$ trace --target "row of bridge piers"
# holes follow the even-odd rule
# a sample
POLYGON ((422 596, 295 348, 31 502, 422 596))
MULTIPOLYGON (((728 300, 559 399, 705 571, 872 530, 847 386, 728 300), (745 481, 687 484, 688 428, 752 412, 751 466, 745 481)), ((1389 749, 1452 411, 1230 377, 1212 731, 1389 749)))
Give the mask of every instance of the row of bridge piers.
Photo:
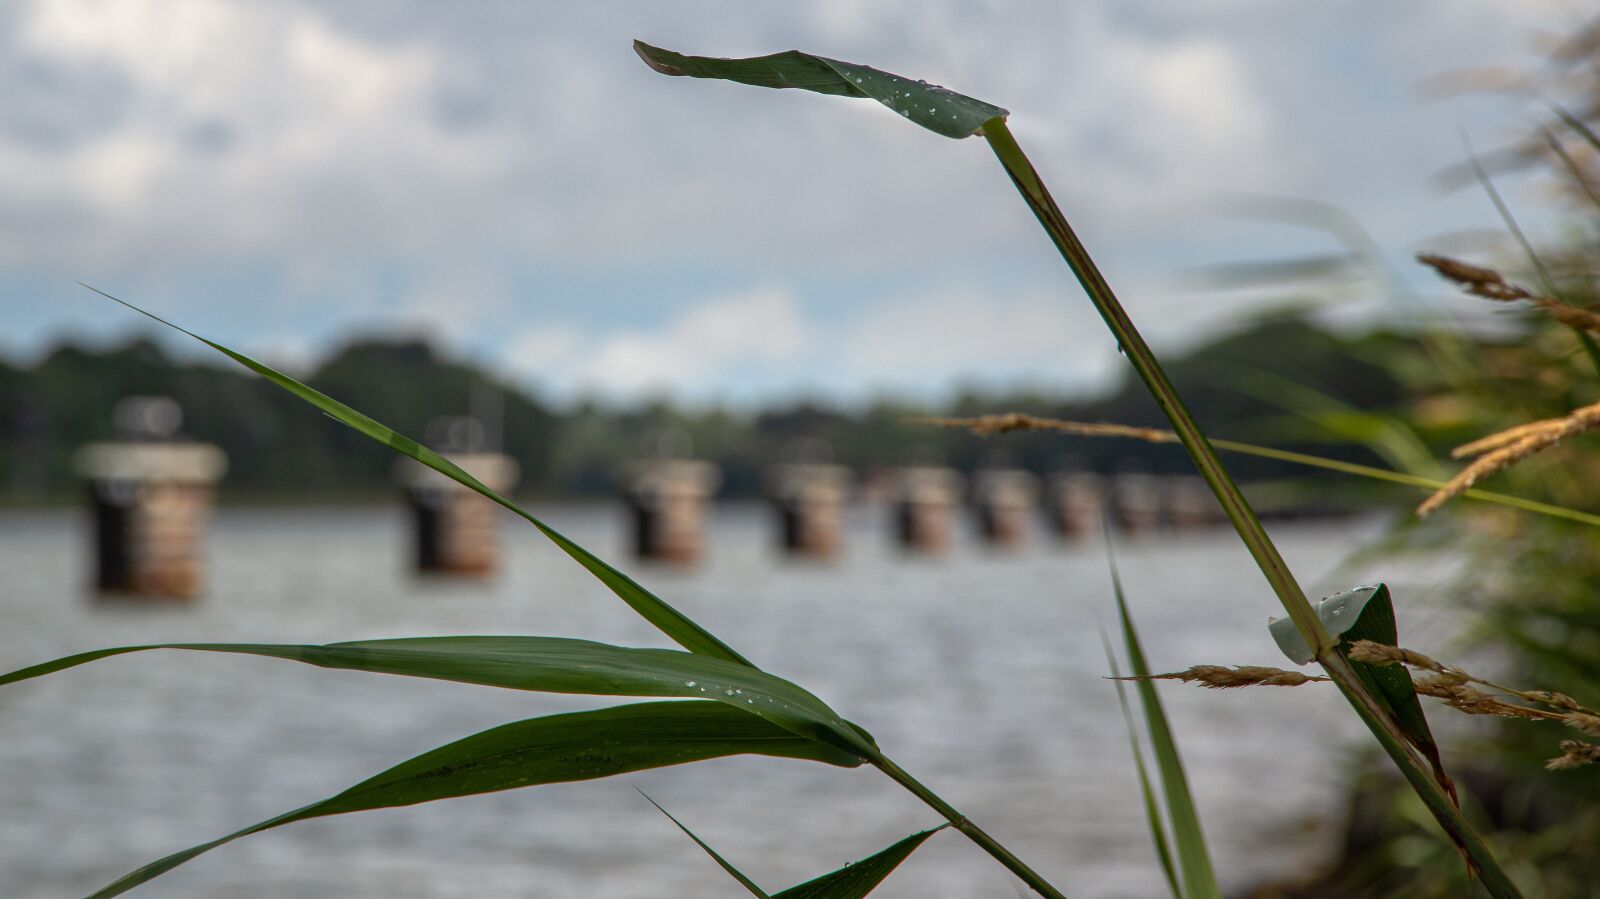
MULTIPOLYGON (((782 464, 769 468, 762 488, 775 512, 778 548, 794 557, 827 560, 844 552, 850 508, 859 500, 890 507, 893 539, 906 552, 931 556, 951 551, 970 518, 982 543, 1003 550, 1029 543, 1041 522, 1060 539, 1073 540, 1097 534, 1105 523, 1127 533, 1206 528, 1226 519, 1200 478, 1129 473, 1107 477, 1080 470, 1056 472, 1045 479, 1023 469, 985 468, 968 475, 946 467, 914 466, 878 471, 861 480, 847 467, 828 464, 782 464)), ((93 520, 94 586, 102 594, 186 598, 200 594, 203 584, 203 535, 216 484, 226 470, 226 459, 217 447, 171 439, 179 418, 169 399, 136 397, 119 407, 118 417, 134 422, 118 441, 86 446, 77 453, 76 466, 87 483, 93 520)), ((694 459, 643 459, 624 464, 617 473, 633 550, 638 559, 691 567, 706 554, 707 524, 722 477, 714 464, 694 459)), ((496 503, 421 464, 403 459, 395 475, 412 523, 412 562, 418 574, 482 579, 493 576, 500 566, 499 509, 496 503)), ((518 465, 509 456, 476 448, 445 455, 496 493, 508 494, 518 482, 518 465)))

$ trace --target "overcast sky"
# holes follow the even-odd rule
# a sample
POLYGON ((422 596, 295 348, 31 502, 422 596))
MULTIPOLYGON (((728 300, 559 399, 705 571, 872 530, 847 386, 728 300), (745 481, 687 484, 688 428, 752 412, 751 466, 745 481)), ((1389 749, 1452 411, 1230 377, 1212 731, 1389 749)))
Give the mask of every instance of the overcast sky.
MULTIPOLYGON (((1183 290, 1173 274, 1193 265, 1338 249, 1327 234, 1226 215, 1218 197, 1246 191, 1333 202, 1363 224, 1398 265, 1441 233, 1496 225, 1479 192, 1441 193, 1428 179, 1461 156, 1461 133, 1488 149, 1529 121, 1526 99, 1419 100, 1422 79, 1467 66, 1529 63, 1543 38, 1577 23, 1579 4, 1523 0, 1080 2, 543 3, 261 2, 206 0, 13 0, 0 6, 0 354, 26 360, 66 335, 104 341, 143 327, 126 312, 74 286, 80 279, 158 311, 209 336, 284 362, 311 360, 355 331, 424 332, 560 399, 592 392, 621 399, 667 391, 700 401, 895 393, 934 398, 959 383, 1081 389, 1103 382, 1121 365, 1105 332, 979 139, 952 141, 915 128, 870 102, 659 76, 629 50, 632 37, 691 53, 742 56, 799 48, 930 80, 1010 108, 1013 128, 1141 325, 1159 346, 1192 342, 1271 298, 1183 290)), ((1534 224, 1546 219, 1535 192, 1510 182, 1507 193, 1534 224)), ((1373 287, 1355 308, 1369 316, 1386 309, 1373 287)))

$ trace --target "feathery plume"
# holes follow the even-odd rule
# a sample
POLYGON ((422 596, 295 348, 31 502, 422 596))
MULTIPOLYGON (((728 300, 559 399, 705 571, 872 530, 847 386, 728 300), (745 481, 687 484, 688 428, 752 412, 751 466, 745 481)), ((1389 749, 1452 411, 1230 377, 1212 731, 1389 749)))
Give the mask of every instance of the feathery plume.
POLYGON ((1579 330, 1600 332, 1600 315, 1590 309, 1574 306, 1554 298, 1533 293, 1525 288, 1507 281, 1497 271, 1435 254, 1418 254, 1418 261, 1432 268, 1444 278, 1457 284, 1470 294, 1498 302, 1526 302, 1562 323, 1579 330))
POLYGON ((1309 682, 1326 681, 1330 678, 1276 668, 1260 666, 1237 666, 1197 665, 1180 672, 1150 675, 1147 679, 1135 676, 1117 678, 1121 680, 1179 680, 1186 683, 1197 682, 1202 686, 1213 689, 1225 689, 1248 686, 1298 686, 1309 682))
POLYGON ((1560 743, 1564 755, 1549 760, 1545 767, 1550 770, 1566 770, 1600 762, 1600 744, 1574 740, 1560 743))
POLYGON ((1450 671, 1448 667, 1418 652, 1369 640, 1357 640, 1352 643, 1348 653, 1350 660, 1378 665, 1401 664, 1443 673, 1450 671))
POLYGON ((1173 431, 1108 423, 1087 423, 1045 418, 1022 413, 1006 413, 967 418, 913 418, 914 423, 966 429, 980 436, 986 436, 1024 430, 1052 430, 1083 436, 1132 438, 1157 443, 1179 442, 1178 436, 1173 431))
POLYGON ((1457 448, 1451 455, 1459 457, 1483 453, 1418 507, 1415 514, 1425 517, 1451 499, 1470 488, 1480 479, 1503 470, 1531 456, 1557 445, 1563 440, 1600 427, 1600 402, 1576 410, 1564 417, 1517 426, 1457 448))

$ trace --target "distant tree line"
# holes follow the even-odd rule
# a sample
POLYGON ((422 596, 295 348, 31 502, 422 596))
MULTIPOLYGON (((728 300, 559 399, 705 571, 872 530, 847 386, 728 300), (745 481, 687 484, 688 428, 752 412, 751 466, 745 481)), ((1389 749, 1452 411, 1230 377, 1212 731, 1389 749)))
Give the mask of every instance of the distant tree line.
MULTIPOLYGON (((666 443, 722 465, 725 496, 758 494, 764 467, 778 461, 827 460, 865 470, 915 463, 947 464, 962 469, 1004 463, 1044 473, 1060 467, 1168 472, 1188 471, 1185 455, 1175 447, 1037 433, 982 438, 911 422, 919 416, 966 416, 1013 411, 1081 420, 1163 426, 1163 418, 1129 371, 1117 389, 1098 397, 963 392, 938 407, 884 399, 856 406, 800 401, 755 411, 679 407, 663 400, 619 407, 589 401, 564 409, 418 340, 361 339, 344 345, 309 373, 309 384, 410 435, 422 437, 434 416, 467 414, 481 396, 495 398, 501 447, 522 466, 521 493, 588 497, 612 492, 616 465, 666 443)), ((345 500, 377 495, 392 489, 393 453, 319 415, 299 401, 241 369, 176 360, 152 340, 138 339, 101 351, 63 343, 29 368, 0 363, 0 498, 12 502, 60 500, 77 490, 70 459, 76 446, 113 437, 112 408, 125 395, 170 395, 183 406, 185 437, 220 445, 230 458, 224 497, 345 500)), ((1367 462, 1377 461, 1361 448, 1324 442, 1303 418, 1290 411, 1311 395, 1358 409, 1395 406, 1401 389, 1381 367, 1365 362, 1413 341, 1393 332, 1344 337, 1291 314, 1265 319, 1169 359, 1168 369, 1208 432, 1367 462)), ((1229 461, 1241 480, 1302 478, 1306 471, 1248 457, 1229 461)))

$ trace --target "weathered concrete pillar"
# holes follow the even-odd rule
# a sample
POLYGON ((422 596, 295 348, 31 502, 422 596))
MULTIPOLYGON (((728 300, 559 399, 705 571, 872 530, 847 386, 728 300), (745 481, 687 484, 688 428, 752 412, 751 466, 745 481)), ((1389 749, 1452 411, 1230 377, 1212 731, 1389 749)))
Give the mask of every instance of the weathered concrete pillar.
POLYGON ((635 461, 624 464, 621 473, 625 499, 631 513, 635 552, 639 558, 686 566, 696 563, 703 553, 706 510, 707 504, 721 483, 721 474, 715 465, 704 461, 660 459, 635 461))
MULTIPOLYGON (((397 465, 397 477, 403 488, 413 523, 413 562, 417 574, 454 576, 485 579, 494 575, 501 563, 498 531, 499 505, 432 469, 408 459, 397 465)), ((515 460, 502 454, 486 452, 444 453, 447 458, 497 492, 504 494, 516 483, 519 473, 515 460)))
POLYGON ((1161 525, 1161 485, 1156 477, 1147 473, 1125 472, 1113 476, 1111 484, 1112 516, 1119 529, 1132 533, 1138 533, 1156 530, 1161 525))
POLYGON ((1052 475, 1048 481, 1046 507, 1049 519, 1056 533, 1064 539, 1079 539, 1098 534, 1103 526, 1108 502, 1106 481, 1101 475, 1085 471, 1061 471, 1052 475))
POLYGON ((920 553, 939 554, 947 551, 953 542, 955 526, 955 513, 960 501, 963 479, 959 473, 949 468, 919 466, 899 469, 895 474, 893 499, 897 540, 902 548, 920 553))
POLYGON ((1031 532, 1039 494, 1039 478, 1030 472, 1014 469, 980 469, 973 474, 972 487, 972 501, 978 517, 980 533, 990 545, 1001 548, 1013 548, 1025 542, 1031 532))
POLYGON ((1165 519, 1172 528, 1179 530, 1192 530, 1208 528, 1226 520, 1222 507, 1203 479, 1197 476, 1174 476, 1163 479, 1165 519))
POLYGON ((95 552, 94 589, 105 596, 189 599, 199 596, 204 584, 203 541, 205 524, 213 502, 214 486, 226 469, 226 457, 216 446, 170 440, 181 423, 181 411, 175 402, 165 397, 130 397, 119 403, 115 414, 121 441, 86 445, 77 451, 74 467, 88 481, 95 552))
POLYGON ((767 471, 766 489, 778 512, 782 550, 791 555, 824 559, 836 556, 842 544, 845 511, 851 484, 851 473, 843 466, 816 464, 787 464, 773 467, 767 471))

